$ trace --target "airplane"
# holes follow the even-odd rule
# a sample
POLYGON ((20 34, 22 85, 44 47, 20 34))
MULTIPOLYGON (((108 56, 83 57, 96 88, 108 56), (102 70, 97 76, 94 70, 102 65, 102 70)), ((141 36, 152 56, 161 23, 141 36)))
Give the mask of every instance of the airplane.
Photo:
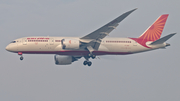
POLYGON ((130 14, 136 10, 137 9, 133 9, 121 15, 115 19, 100 28, 89 34, 82 37, 53 37, 45 36, 25 37, 13 40, 8 46, 7 44, 6 50, 10 52, 16 53, 20 56, 20 60, 23 60, 23 54, 55 54, 54 56, 55 64, 58 65, 67 65, 71 64, 76 61, 82 57, 86 58, 84 59, 86 60, 82 63, 91 67, 92 63, 89 59, 95 59, 97 55, 98 56, 103 55, 125 55, 138 53, 157 49, 162 48, 164 48, 171 45, 168 43, 166 43, 167 40, 176 34, 177 33, 173 33, 168 35, 161 38, 160 38, 165 25, 166 21, 168 17, 168 14, 164 14, 159 17, 144 33, 137 38, 128 38, 106 37, 110 34, 109 33, 115 29, 123 19, 124 19, 130 14))

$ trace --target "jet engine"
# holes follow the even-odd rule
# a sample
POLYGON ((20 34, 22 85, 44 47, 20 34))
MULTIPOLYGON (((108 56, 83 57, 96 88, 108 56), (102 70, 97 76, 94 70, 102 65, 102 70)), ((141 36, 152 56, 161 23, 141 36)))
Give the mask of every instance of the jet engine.
POLYGON ((71 56, 67 56, 59 55, 55 55, 54 58, 55 60, 55 64, 58 65, 67 65, 72 63, 73 61, 73 57, 71 56))
POLYGON ((62 39, 61 41, 62 45, 62 49, 79 49, 80 43, 80 41, 75 39, 62 39))

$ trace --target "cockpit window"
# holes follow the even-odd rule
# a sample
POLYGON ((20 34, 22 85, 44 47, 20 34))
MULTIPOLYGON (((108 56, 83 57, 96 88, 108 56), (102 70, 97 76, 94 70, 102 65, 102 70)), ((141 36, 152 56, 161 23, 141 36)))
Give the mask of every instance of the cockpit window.
POLYGON ((16 43, 16 41, 12 41, 11 43, 16 43))

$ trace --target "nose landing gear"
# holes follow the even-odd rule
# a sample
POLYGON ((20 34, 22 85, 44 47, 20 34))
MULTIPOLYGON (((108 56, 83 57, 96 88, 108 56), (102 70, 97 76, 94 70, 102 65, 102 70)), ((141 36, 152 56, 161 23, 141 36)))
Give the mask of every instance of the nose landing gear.
POLYGON ((22 56, 20 58, 20 60, 23 60, 24 59, 22 55, 22 52, 18 52, 18 55, 22 56))
POLYGON ((20 60, 23 60, 23 56, 22 57, 21 55, 20 60))

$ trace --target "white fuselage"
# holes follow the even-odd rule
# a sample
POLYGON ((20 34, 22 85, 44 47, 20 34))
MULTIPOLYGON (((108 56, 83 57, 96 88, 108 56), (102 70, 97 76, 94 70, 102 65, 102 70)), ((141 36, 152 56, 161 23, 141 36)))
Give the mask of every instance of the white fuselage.
MULTIPOLYGON (((24 54, 51 54, 68 55, 72 55, 76 56, 76 55, 80 56, 84 56, 88 54, 89 52, 88 50, 79 48, 80 49, 62 49, 61 39, 72 39, 81 40, 77 37, 39 37, 35 36, 37 37, 28 37, 20 38, 15 40, 6 47, 6 50, 17 53, 20 52, 21 52, 24 54)), ((130 38, 105 38, 103 39, 102 39, 101 43, 98 49, 93 51, 93 54, 98 55, 122 55, 135 53, 147 51, 156 49, 166 47, 166 45, 165 43, 157 45, 148 45, 148 44, 152 43, 150 42, 145 43, 147 44, 148 47, 145 47, 130 38)))

